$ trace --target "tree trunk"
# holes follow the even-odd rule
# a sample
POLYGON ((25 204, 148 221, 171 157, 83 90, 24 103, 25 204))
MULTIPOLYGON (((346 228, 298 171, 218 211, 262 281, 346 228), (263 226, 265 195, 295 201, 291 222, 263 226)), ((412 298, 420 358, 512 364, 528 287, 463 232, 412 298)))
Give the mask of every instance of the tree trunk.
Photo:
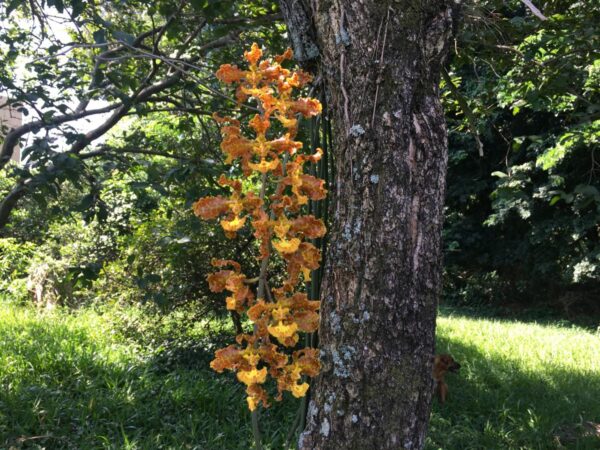
POLYGON ((432 395, 431 359, 433 354, 436 307, 441 285, 441 231, 447 157, 447 140, 444 116, 438 95, 439 75, 452 32, 457 2, 425 0, 311 0, 313 20, 321 56, 320 64, 327 95, 329 112, 334 126, 335 192, 331 192, 334 220, 330 234, 330 245, 322 290, 322 316, 319 334, 323 369, 313 388, 306 428, 299 440, 300 449, 423 449, 432 395))

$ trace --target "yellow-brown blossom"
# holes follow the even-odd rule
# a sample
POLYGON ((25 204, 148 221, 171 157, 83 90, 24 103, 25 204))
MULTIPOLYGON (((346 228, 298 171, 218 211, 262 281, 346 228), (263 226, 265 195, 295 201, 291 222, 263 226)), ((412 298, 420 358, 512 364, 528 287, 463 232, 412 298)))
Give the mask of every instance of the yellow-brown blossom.
POLYGON ((276 380, 279 400, 285 390, 297 397, 303 397, 310 386, 303 377, 315 377, 320 369, 318 349, 308 348, 290 354, 285 348, 294 347, 299 341, 299 333, 310 333, 318 330, 320 301, 308 299, 306 293, 297 292, 301 279, 308 281, 312 272, 320 266, 321 252, 307 240, 323 237, 326 231, 324 223, 313 215, 301 215, 302 208, 311 200, 322 200, 326 194, 324 181, 303 172, 307 163, 317 163, 323 154, 319 148, 314 154, 303 154, 303 143, 297 140, 299 117, 310 118, 322 113, 322 104, 314 98, 295 98, 294 92, 310 83, 312 76, 300 70, 292 70, 281 65, 293 56, 291 48, 272 60, 263 58, 263 51, 254 43, 249 51, 244 52, 247 68, 225 63, 216 73, 217 78, 235 89, 235 97, 241 103, 248 101, 259 111, 247 123, 251 132, 237 119, 227 116, 212 115, 222 134, 221 148, 225 157, 225 163, 234 165, 242 174, 242 178, 220 175, 218 185, 231 192, 229 196, 219 195, 200 198, 193 206, 194 214, 205 220, 218 220, 226 236, 232 238, 245 227, 250 228, 258 243, 258 260, 268 261, 274 250, 286 263, 287 275, 282 286, 271 289, 275 300, 256 299, 255 290, 260 277, 250 278, 243 273, 240 264, 231 260, 213 260, 212 265, 219 270, 207 276, 210 291, 225 294, 226 309, 246 314, 252 325, 252 333, 236 336, 236 344, 217 351, 210 367, 219 372, 230 370, 235 372, 239 381, 246 385, 247 402, 250 410, 269 405, 267 392, 262 386, 269 376, 276 380), (273 189, 252 189, 256 179, 275 183, 273 189))

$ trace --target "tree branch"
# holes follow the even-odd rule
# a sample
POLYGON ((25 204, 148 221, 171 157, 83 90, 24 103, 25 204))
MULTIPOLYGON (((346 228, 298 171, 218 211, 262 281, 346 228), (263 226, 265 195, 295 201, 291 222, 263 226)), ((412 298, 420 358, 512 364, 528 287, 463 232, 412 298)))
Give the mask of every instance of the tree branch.
POLYGON ((139 149, 129 149, 125 148, 117 149, 112 153, 109 148, 103 148, 101 149, 78 155, 81 160, 89 159, 95 157, 113 154, 121 154, 125 153, 140 154, 157 156, 184 161, 189 161, 189 158, 170 154, 158 151, 139 149))
MULTIPOLYGON (((176 63, 180 63, 198 69, 193 63, 199 60, 207 51, 229 45, 235 41, 236 33, 231 33, 204 44, 198 50, 198 55, 188 62, 180 60, 172 61, 168 58, 150 54, 156 58, 166 62, 173 70, 172 74, 158 83, 144 86, 156 73, 158 66, 154 66, 151 71, 132 96, 123 102, 105 107, 78 113, 66 114, 45 121, 40 120, 23 125, 7 134, 0 152, 0 170, 7 164, 20 137, 28 133, 42 128, 51 129, 68 122, 92 115, 113 111, 112 115, 101 125, 82 136, 66 152, 80 156, 81 151, 95 140, 102 136, 115 126, 124 116, 128 115, 131 107, 149 100, 154 95, 161 92, 175 85, 185 76, 192 75, 176 63)), ((18 201, 29 193, 35 186, 35 176, 27 179, 19 181, 13 189, 5 197, 0 204, 0 231, 4 228, 8 222, 11 212, 17 205, 18 201)), ((135 49, 135 51, 145 53, 145 51, 122 42, 123 48, 135 49)), ((207 87, 214 94, 225 95, 214 90, 207 87)), ((198 78, 191 76, 197 82, 198 78)))
MULTIPOLYGON (((116 118, 120 118, 124 116, 117 113, 123 109, 124 104, 120 103, 89 111, 85 111, 91 99, 89 98, 83 98, 79 103, 72 114, 66 114, 47 120, 42 119, 34 121, 12 130, 5 136, 4 141, 0 150, 0 171, 4 168, 12 156, 20 138, 25 135, 42 128, 51 129, 65 123, 80 119, 91 115, 109 112, 115 109, 120 109, 106 122, 110 122, 116 118)), ((128 48, 138 48, 145 39, 156 34, 159 36, 155 41, 155 48, 167 28, 173 21, 176 15, 181 12, 181 6, 164 24, 160 26, 139 34, 130 46, 123 43, 117 47, 109 49, 96 56, 90 83, 88 87, 88 92, 92 90, 96 85, 100 62, 112 55, 128 48)), ((146 78, 145 83, 147 83, 152 75, 156 73, 157 68, 155 67, 150 75, 146 78)), ((70 43, 66 45, 76 47, 75 43, 70 43)), ((104 134, 105 131, 93 138, 94 139, 104 134)), ((85 136, 95 136, 94 132, 85 136)), ((96 131, 103 127, 99 127, 96 131)), ((110 127, 114 126, 115 122, 110 127)))
POLYGON ((7 223, 11 212, 16 207, 17 203, 21 198, 25 196, 27 190, 25 182, 19 182, 4 198, 0 204, 0 233, 7 223))
POLYGON ((265 22, 270 22, 280 20, 284 17, 281 13, 275 13, 273 14, 266 14, 261 16, 253 17, 238 17, 223 19, 216 19, 211 23, 220 24, 255 24, 265 22))
POLYGON ((529 0, 520 0, 523 4, 527 6, 534 15, 540 19, 540 20, 545 21, 547 20, 547 17, 529 0))
MULTIPOLYGON (((190 113, 196 115, 203 115, 207 116, 212 117, 213 113, 209 111, 199 108, 188 107, 178 106, 180 107, 166 108, 168 107, 162 108, 153 108, 141 111, 141 114, 147 114, 159 112, 182 113, 190 113)), ((127 115, 140 115, 140 113, 136 112, 128 112, 127 115)))
POLYGON ((0 152, 0 170, 5 167, 8 162, 11 158, 14 150, 20 138, 26 134, 36 131, 43 128, 47 129, 51 129, 65 123, 93 115, 101 114, 109 112, 123 105, 119 103, 101 108, 69 114, 60 115, 51 119, 33 121, 12 130, 5 136, 0 152))

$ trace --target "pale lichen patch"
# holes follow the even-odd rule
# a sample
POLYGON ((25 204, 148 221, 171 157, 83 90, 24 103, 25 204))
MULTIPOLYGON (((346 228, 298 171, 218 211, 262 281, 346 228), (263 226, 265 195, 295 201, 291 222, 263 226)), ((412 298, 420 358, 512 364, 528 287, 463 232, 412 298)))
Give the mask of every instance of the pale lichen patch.
POLYGON ((327 418, 325 418, 322 423, 320 429, 320 434, 325 437, 328 437, 329 435, 330 430, 330 426, 329 422, 327 418))
POLYGON ((334 334, 338 334, 341 330, 341 321, 339 315, 334 311, 333 310, 330 314, 330 327, 334 334))
POLYGON ((360 219, 357 219, 354 226, 354 233, 355 235, 359 235, 361 231, 362 227, 362 223, 360 219))
POLYGON ((351 240, 352 236, 351 228, 352 228, 350 223, 346 223, 344 226, 342 234, 342 237, 346 240, 351 240))
POLYGON ((356 137, 360 137, 360 136, 365 134, 365 131, 361 124, 354 124, 356 125, 352 125, 349 131, 352 136, 356 137))
POLYGON ((350 376, 350 373, 343 360, 335 349, 331 351, 334 365, 334 374, 339 377, 346 378, 350 376))
POLYGON ((335 38, 338 45, 342 44, 346 46, 350 45, 350 37, 347 31, 342 27, 340 27, 339 34, 337 34, 335 38))
POLYGON ((347 362, 352 360, 357 350, 352 346, 342 346, 339 348, 339 352, 334 348, 331 349, 331 351, 334 367, 334 374, 341 378, 348 378, 350 375, 350 370, 348 366, 347 362))

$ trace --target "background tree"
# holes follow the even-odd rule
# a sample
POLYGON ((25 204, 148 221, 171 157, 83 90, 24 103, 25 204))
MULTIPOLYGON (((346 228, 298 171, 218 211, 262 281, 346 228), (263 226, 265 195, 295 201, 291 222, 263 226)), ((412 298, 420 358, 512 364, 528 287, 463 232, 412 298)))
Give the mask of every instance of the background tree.
MULTIPOLYGON (((61 183, 67 179, 81 181, 88 160, 107 157, 110 149, 90 151, 89 147, 129 115, 143 116, 158 111, 190 114, 198 118, 211 112, 214 99, 223 97, 205 67, 219 55, 219 50, 238 41, 241 33, 255 27, 257 33, 268 32, 260 26, 277 17, 273 5, 260 2, 198 2, 165 0, 157 2, 92 2, 73 0, 68 5, 61 1, 8 2, 4 10, 6 26, 0 33, 1 52, 3 63, 0 72, 0 93, 7 99, 1 107, 10 106, 37 117, 6 134, 0 150, 0 170, 5 170, 14 148, 20 139, 32 133, 39 133, 24 151, 25 165, 17 170, 10 170, 9 176, 14 180, 12 188, 0 199, 0 230, 7 224, 10 214, 21 198, 36 193, 41 197, 58 193, 61 183), (76 121, 85 118, 93 120, 93 125, 87 132, 78 132, 76 121)), ((128 147, 120 152, 152 152, 152 150, 128 147)))

